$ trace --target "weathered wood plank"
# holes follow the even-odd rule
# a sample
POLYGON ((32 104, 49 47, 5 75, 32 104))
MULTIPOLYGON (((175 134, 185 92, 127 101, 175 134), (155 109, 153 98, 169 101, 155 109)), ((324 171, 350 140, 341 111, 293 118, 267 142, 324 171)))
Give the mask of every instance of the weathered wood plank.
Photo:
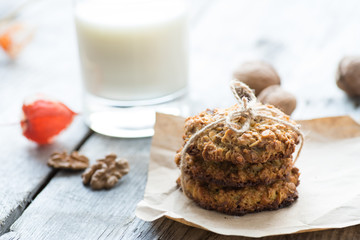
MULTIPOLYGON (((78 111, 80 101, 79 97, 80 81, 77 77, 77 65, 72 35, 72 29, 62 25, 67 18, 55 16, 54 12, 41 10, 44 3, 38 3, 37 5, 31 6, 23 14, 23 21, 29 22, 38 28, 33 40, 16 61, 11 61, 0 51, 0 143, 1 149, 0 166, 0 235, 7 230, 12 223, 17 219, 39 189, 54 172, 46 164, 47 157, 55 150, 71 150, 79 143, 88 132, 88 128, 83 124, 80 118, 76 119, 72 126, 63 134, 59 138, 53 145, 40 147, 26 139, 22 136, 20 124, 15 124, 20 121, 22 103, 25 97, 37 93, 44 93, 61 100, 74 109, 78 111), (5 125, 14 121, 15 125, 5 125), (63 41, 58 41, 59 37, 63 41)), ((59 7, 58 11, 70 11, 70 8, 59 7)), ((48 7, 52 5, 52 9, 57 8, 56 3, 47 3, 48 7)))
POLYGON ((137 139, 131 140, 110 138, 98 135, 94 135, 85 144, 81 149, 93 162, 111 152, 114 152, 123 157, 129 160, 131 170, 129 174, 124 177, 115 188, 108 191, 94 191, 83 186, 81 179, 81 173, 59 172, 26 210, 13 227, 12 225, 11 231, 20 233, 22 239, 97 239, 114 238, 122 235, 135 219, 134 211, 137 203, 142 197, 145 186, 149 155, 150 142, 151 138, 137 139))
MULTIPOLYGON (((142 171, 141 173, 137 174, 137 170, 131 170, 132 173, 139 176, 141 180, 141 184, 133 183, 129 183, 136 186, 138 185, 142 188, 138 189, 135 188, 136 199, 135 197, 133 198, 137 200, 131 202, 131 206, 127 209, 130 211, 126 214, 122 213, 124 216, 128 215, 132 217, 127 217, 126 221, 133 220, 135 217, 133 213, 135 209, 136 204, 142 197, 143 193, 143 189, 145 185, 146 179, 145 177, 146 173, 148 160, 148 156, 144 157, 144 156, 139 155, 137 148, 132 147, 135 146, 145 146, 146 152, 148 155, 150 144, 149 138, 145 143, 139 143, 135 141, 127 140, 122 140, 122 144, 128 144, 128 146, 123 149, 125 154, 135 155, 131 157, 139 160, 135 160, 140 162, 136 162, 136 168, 142 171), (141 167, 139 167, 141 161, 145 164, 141 167), (132 148, 137 154, 133 154, 131 151, 132 148)), ((60 182, 65 180, 72 186, 74 186, 75 179, 77 175, 69 174, 61 172, 60 174, 57 174, 56 178, 52 179, 55 181, 51 181, 49 185, 45 188, 46 192, 40 194, 46 196, 48 196, 47 190, 52 188, 52 184, 57 182, 58 178, 60 182)), ((197 16, 201 14, 203 10, 202 6, 203 6, 205 1, 197 1, 196 4, 192 6, 190 14, 190 18, 192 22, 196 22, 198 20, 197 16)), ((34 207, 30 207, 35 209, 43 205, 48 205, 47 202, 53 202, 48 199, 41 202, 40 195, 35 202, 34 202, 34 207), (35 204, 40 202, 40 205, 35 204)), ((86 237, 95 236, 100 236, 107 235, 106 231, 108 229, 114 232, 112 228, 108 228, 108 223, 104 223, 106 227, 102 230, 105 232, 100 232, 100 235, 90 231, 91 234, 86 237)), ((24 238, 40 238, 44 237, 43 232, 39 235, 30 235, 32 234, 27 235, 22 232, 21 236, 27 236, 24 238)), ((63 189, 58 189, 58 186, 55 187, 57 192, 63 192, 60 196, 61 197, 68 198, 68 193, 65 193, 63 189)), ((60 228, 64 228, 67 224, 62 225, 60 219, 64 219, 61 215, 60 218, 54 222, 60 228)), ((34 219, 33 213, 31 214, 32 222, 37 226, 41 226, 41 221, 39 220, 33 221, 34 219)), ((122 203, 128 201, 129 194, 123 195, 122 203)), ((108 144, 112 146, 116 145, 116 140, 110 139, 108 144)), ((100 141, 98 145, 104 148, 107 144, 102 141, 100 141)), ((45 222, 47 224, 51 223, 50 219, 45 220, 46 218, 41 217, 45 222)), ((88 212, 88 208, 84 208, 79 206, 75 209, 82 209, 88 212)), ((99 152, 99 149, 91 145, 90 150, 91 149, 98 149, 94 152, 99 152)), ((109 194, 113 194, 117 195, 116 191, 112 190, 114 191, 109 191, 109 194)), ((90 232, 85 230, 90 226, 85 226, 84 230, 85 234, 90 232)), ((80 182, 80 184, 76 186, 83 190, 84 189, 80 182)), ((123 231, 126 227, 125 225, 117 231, 123 231)), ((40 230, 42 228, 36 227, 31 227, 29 228, 40 230)), ((94 199, 90 200, 90 204, 94 204, 94 199)), ((79 190, 73 190, 72 192, 79 193, 79 190)), ((14 233, 10 233, 6 236, 13 236, 14 233)), ((30 229, 24 231, 31 234, 30 229)), ((107 199, 117 199, 114 197, 110 197, 107 199)), ((96 194, 102 198, 105 197, 98 194, 96 194)), ((123 192, 130 192, 130 190, 126 190, 123 192)), ((62 205, 57 209, 62 209, 62 205)), ((24 215, 24 219, 27 219, 26 215, 24 215)), ((118 225, 116 220, 114 224, 118 225)), ((66 231, 63 231, 65 235, 66 235, 66 231)), ((59 238, 61 239, 62 237, 60 234, 59 238)), ((85 236, 77 236, 81 238, 85 236)), ((85 188, 86 191, 91 191, 85 188)), ((129 184, 128 188, 132 186, 129 184)), ((71 201, 70 203, 69 208, 72 203, 71 201)), ((55 219, 54 216, 50 218, 55 219)), ((51 206, 55 206, 52 203, 51 206)), ((101 228, 98 230, 101 231, 101 228)), ((90 142, 91 144, 92 138, 90 142)), ((209 2, 206 3, 209 4, 209 2)), ((63 186, 63 184, 60 185, 63 186)), ((64 201, 58 201, 63 202, 64 201)), ((45 211, 48 212, 48 210, 45 211)), ((83 215, 79 214, 81 216, 83 215)), ((24 221, 27 222, 27 220, 24 221)), ((139 140, 142 141, 144 140, 139 140)), ((151 223, 146 223, 149 224, 151 223)))
MULTIPOLYGON (((243 60, 262 58, 274 64, 283 78, 284 87, 295 93, 299 101, 299 106, 294 116, 298 118, 308 118, 322 115, 351 114, 355 117, 359 116, 359 108, 354 107, 335 85, 333 76, 337 62, 344 53, 359 52, 360 31, 356 3, 345 5, 338 1, 330 4, 326 1, 317 2, 305 1, 294 3, 283 0, 273 1, 244 1, 229 0, 215 2, 213 6, 204 11, 197 25, 193 26, 191 42, 191 101, 197 104, 191 106, 194 113, 206 107, 224 107, 234 102, 228 89, 227 82, 235 65, 243 60), (346 19, 350 19, 350 28, 346 19)), ((10 239, 15 237, 19 239, 132 239, 136 238, 145 239, 161 238, 166 239, 236 239, 232 237, 226 237, 186 226, 164 218, 151 223, 144 222, 134 217, 134 210, 137 202, 141 199, 145 185, 150 143, 149 139, 126 140, 109 138, 95 135, 80 149, 94 160, 112 151, 128 158, 132 168, 130 174, 124 177, 114 190, 94 192, 82 186, 79 173, 60 172, 39 195, 19 219, 11 228, 12 232, 4 235, 2 239, 10 239)), ((265 238, 270 239, 356 239, 360 237, 360 226, 317 232, 265 238)))
MULTIPOLYGON (((138 219, 135 220, 127 230, 124 235, 120 235, 107 238, 110 239, 114 238, 123 239, 177 239, 192 240, 196 239, 223 240, 249 240, 254 238, 252 238, 233 236, 226 236, 217 234, 191 227, 186 226, 168 219, 161 218, 150 225, 149 224, 138 219)), ((305 240, 315 240, 322 239, 326 240, 347 239, 359 239, 360 235, 360 226, 355 226, 339 229, 334 229, 314 232, 294 234, 289 235, 275 236, 260 238, 258 239, 269 240, 296 240, 300 239, 305 240)))
POLYGON ((33 197, 43 184, 47 182, 49 177, 53 175, 54 171, 46 165, 46 161, 51 153, 57 150, 72 150, 80 142, 87 132, 87 128, 83 126, 82 121, 76 121, 73 126, 56 141, 56 143, 50 146, 39 147, 32 143, 22 137, 18 126, 7 130, 0 130, 0 135, 4 137, 0 141, 2 148, 2 156, 0 160, 1 167, 0 172, 0 234, 6 231, 13 222, 17 219, 28 204, 32 201, 33 197))

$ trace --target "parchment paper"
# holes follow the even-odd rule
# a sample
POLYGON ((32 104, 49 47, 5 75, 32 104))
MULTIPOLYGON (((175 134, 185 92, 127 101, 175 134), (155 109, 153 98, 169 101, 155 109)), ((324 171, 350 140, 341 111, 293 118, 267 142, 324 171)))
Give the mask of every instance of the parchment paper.
POLYGON ((184 118, 161 114, 157 114, 155 129, 152 145, 147 184, 143 200, 138 204, 135 215, 146 221, 152 221, 164 216, 183 223, 226 235, 236 235, 252 237, 258 237, 311 231, 332 228, 338 228, 360 224, 360 126, 348 116, 324 118, 302 121, 298 121, 301 125, 306 137, 304 148, 296 164, 301 173, 300 184, 298 188, 299 196, 298 200, 289 207, 275 211, 262 212, 243 216, 231 216, 200 208, 183 194, 177 187, 175 182, 180 172, 174 162, 175 151, 180 148, 182 141, 184 118))

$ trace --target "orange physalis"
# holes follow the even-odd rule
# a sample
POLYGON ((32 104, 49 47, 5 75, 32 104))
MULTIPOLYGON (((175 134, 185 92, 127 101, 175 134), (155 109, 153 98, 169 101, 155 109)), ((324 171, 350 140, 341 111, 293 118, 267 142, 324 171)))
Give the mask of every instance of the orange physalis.
POLYGON ((19 22, 1 22, 0 25, 0 46, 10 58, 15 59, 17 56, 32 38, 34 32, 34 28, 19 22))
POLYGON ((21 121, 21 125, 24 136, 33 141, 39 144, 46 144, 51 143, 55 136, 59 134, 63 130, 69 126, 73 119, 76 113, 69 109, 67 106, 60 102, 55 100, 52 100, 43 96, 38 95, 34 98, 25 101, 22 107, 23 113, 23 118, 21 121))

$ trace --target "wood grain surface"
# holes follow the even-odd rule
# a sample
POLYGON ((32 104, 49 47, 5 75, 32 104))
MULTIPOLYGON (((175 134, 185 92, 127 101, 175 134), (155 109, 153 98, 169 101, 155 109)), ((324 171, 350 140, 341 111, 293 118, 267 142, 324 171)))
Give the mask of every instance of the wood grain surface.
POLYGON ((0 147, 1 151, 0 166, 0 234, 8 230, 9 226, 19 217, 24 209, 32 200, 37 191, 42 187, 54 173, 46 164, 47 159, 54 150, 71 150, 77 147, 89 130, 78 117, 68 130, 58 138, 54 144, 40 147, 26 139, 22 136, 20 124, 22 103, 25 98, 36 93, 46 94, 62 101, 75 110, 79 111, 80 101, 78 97, 80 90, 80 83, 74 83, 78 73, 75 48, 72 39, 68 37, 63 37, 62 41, 57 41, 61 36, 70 36, 72 28, 68 28, 69 24, 64 25, 64 14, 58 14, 53 17, 54 13, 43 11, 44 7, 58 8, 57 3, 45 5, 41 3, 28 9, 27 13, 31 23, 37 26, 36 34, 31 44, 24 50, 23 54, 16 62, 9 60, 1 51, 0 56, 0 147))
MULTIPOLYGON (((315 1, 257 0, 253 1, 237 0, 198 1, 190 1, 190 21, 191 25, 190 46, 190 92, 188 100, 190 111, 194 113, 209 107, 225 107, 235 103, 227 84, 236 65, 246 60, 263 59, 273 64, 280 73, 283 87, 296 95, 299 104, 293 116, 297 119, 349 114, 356 120, 360 121, 360 109, 356 101, 349 98, 335 86, 335 72, 337 63, 343 55, 360 54, 360 2, 354 0, 345 2, 338 0, 329 2, 324 0, 315 1)), ((146 182, 151 138, 129 140, 112 138, 92 134, 79 149, 94 161, 112 151, 129 160, 131 172, 121 180, 114 189, 107 191, 93 191, 83 186, 79 172, 53 172, 44 164, 50 152, 58 148, 73 149, 86 136, 87 130, 80 119, 51 147, 40 148, 21 137, 19 128, 0 128, 0 143, 4 153, 0 159, 0 235, 10 227, 10 231, 1 236, 0 240, 11 239, 250 239, 242 237, 227 237, 191 227, 163 218, 153 222, 145 222, 135 217, 134 211, 137 203, 142 199, 146 182), (22 212, 34 195, 36 196, 30 205, 22 212)), ((23 97, 35 91, 44 92, 64 101, 76 110, 80 109, 80 85, 75 41, 71 13, 71 1, 42 1, 27 10, 23 17, 39 27, 35 38, 16 64, 0 57, 0 107, 1 121, 10 122, 19 111, 23 97)), ((263 238, 269 239, 360 239, 360 225, 346 228, 263 238)))
POLYGON ((11 228, 10 230, 21 233, 21 239, 115 239, 123 234, 131 226, 135 219, 134 213, 136 204, 141 198, 145 188, 151 138, 129 140, 104 137, 97 134, 90 138, 80 150, 88 156, 93 164, 96 160, 103 157, 108 153, 113 152, 129 160, 130 166, 130 173, 122 178, 115 188, 110 190, 94 191, 87 187, 82 186, 81 173, 75 173, 62 171, 57 174, 43 190, 26 210, 16 223, 11 228))

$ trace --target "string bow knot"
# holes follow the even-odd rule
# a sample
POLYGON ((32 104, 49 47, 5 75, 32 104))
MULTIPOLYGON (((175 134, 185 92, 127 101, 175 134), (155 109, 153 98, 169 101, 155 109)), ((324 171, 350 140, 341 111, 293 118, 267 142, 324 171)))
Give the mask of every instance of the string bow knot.
POLYGON ((304 138, 299 125, 295 125, 289 122, 283 120, 277 117, 269 116, 261 113, 261 111, 268 111, 273 113, 278 114, 275 110, 262 106, 256 106, 257 100, 252 90, 245 84, 241 82, 233 79, 230 83, 230 87, 233 94, 239 104, 239 108, 231 112, 225 117, 219 119, 207 125, 200 130, 195 133, 187 142, 183 148, 181 154, 181 159, 180 163, 182 171, 183 167, 183 163, 187 152, 192 143, 199 137, 207 130, 213 128, 221 122, 225 122, 227 127, 235 132, 240 135, 249 130, 251 121, 255 119, 260 118, 270 119, 287 126, 297 133, 300 137, 301 142, 295 158, 294 164, 298 158, 300 153, 303 146, 304 138), (241 125, 233 120, 235 120, 241 117, 245 117, 245 122, 241 125))

